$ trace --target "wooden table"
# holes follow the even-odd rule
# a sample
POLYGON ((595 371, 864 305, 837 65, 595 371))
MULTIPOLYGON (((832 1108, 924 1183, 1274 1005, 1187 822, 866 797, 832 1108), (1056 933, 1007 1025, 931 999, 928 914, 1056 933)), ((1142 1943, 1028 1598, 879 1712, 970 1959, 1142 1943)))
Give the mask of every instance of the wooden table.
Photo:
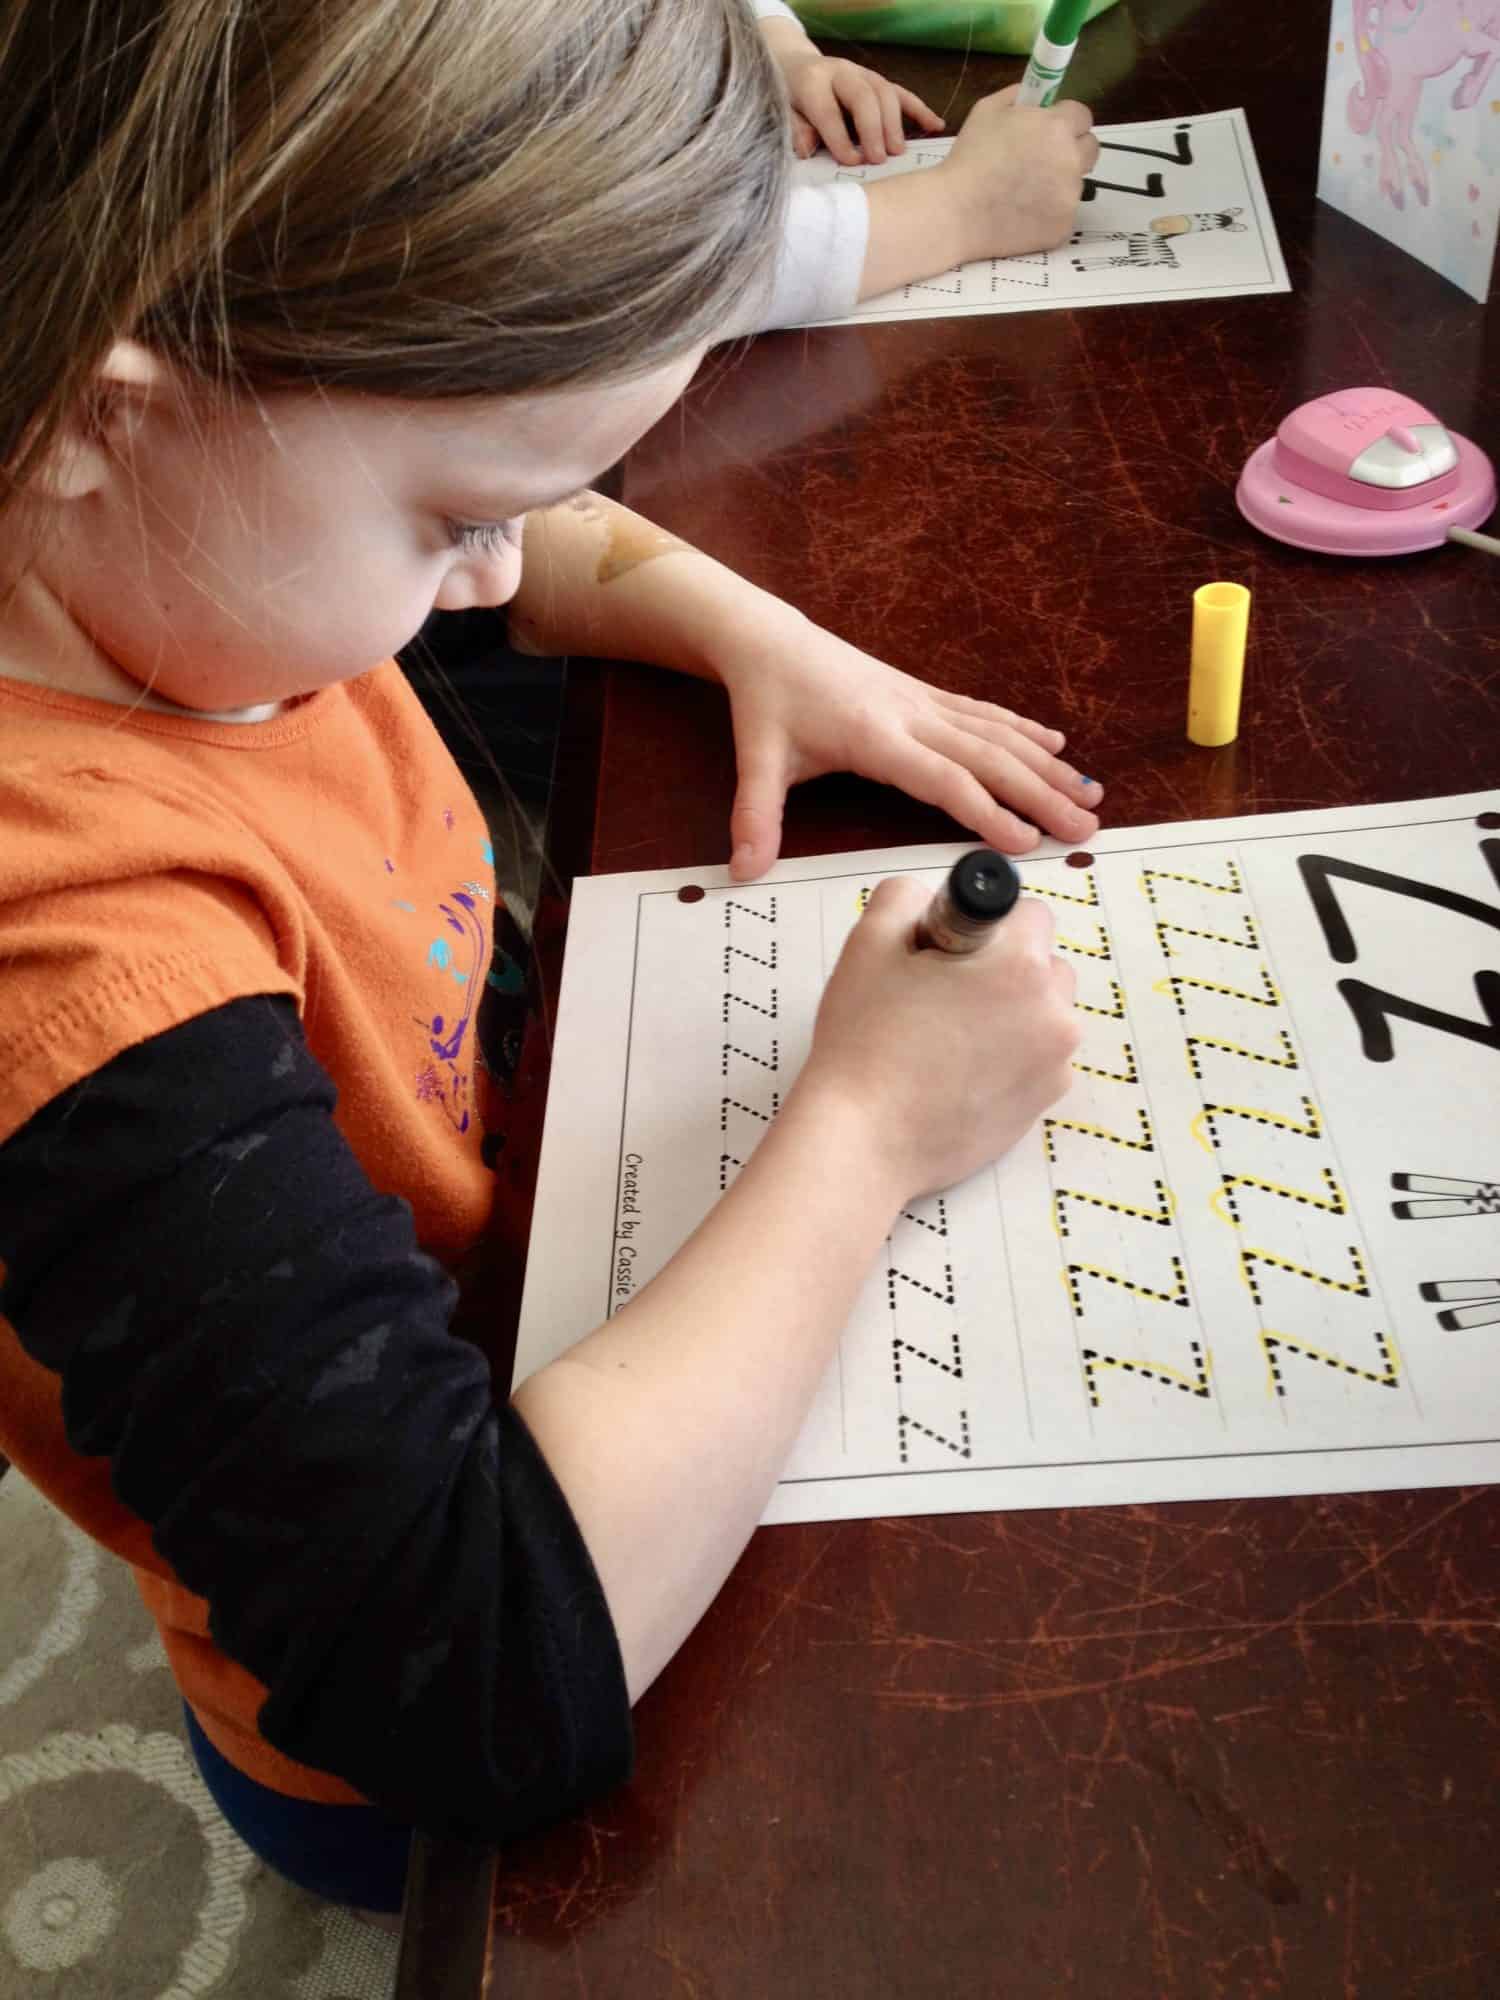
MULTIPOLYGON (((1486 1490, 894 1520, 761 1531, 701 1627, 638 1711, 638 1778, 585 1818, 501 1855, 492 1936, 496 1999, 931 2000, 931 1995, 1455 1999, 1499 1992, 1500 1503, 1486 1490)), ((1500 448, 1500 323, 1314 197, 1327 11, 1310 0, 1128 0, 1086 32, 1071 82, 1105 122, 1245 105, 1293 278, 1290 296, 828 330, 763 338, 731 371, 710 374, 627 462, 625 499, 861 644, 935 680, 1064 723, 1081 766, 1105 779, 1110 825, 1368 802, 1478 788, 1500 779, 1500 563, 1455 549, 1368 567, 1303 555, 1260 539, 1235 512, 1233 486, 1246 455, 1300 399, 1365 380, 1398 385, 1494 452, 1500 448), (1219 577, 1254 590, 1254 649, 1239 743, 1216 753, 1189 748, 1182 734, 1191 589, 1219 577)), ((734 764, 725 709, 714 689, 624 667, 574 675, 554 835, 561 865, 603 871, 724 860, 734 764)), ((785 847, 791 854, 957 836, 941 816, 849 779, 794 794, 785 847)), ((871 55, 953 118, 1019 65, 892 50, 871 55)))

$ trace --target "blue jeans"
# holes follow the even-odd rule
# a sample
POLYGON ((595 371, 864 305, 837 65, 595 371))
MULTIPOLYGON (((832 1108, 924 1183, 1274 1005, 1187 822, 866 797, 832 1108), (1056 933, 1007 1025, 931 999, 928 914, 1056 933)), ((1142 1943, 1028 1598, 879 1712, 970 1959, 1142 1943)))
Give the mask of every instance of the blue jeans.
POLYGON ((189 1742, 208 1790, 228 1823, 249 1847, 282 1876, 324 1900, 388 1914, 401 1911, 412 1827, 376 1806, 308 1802, 279 1793, 246 1776, 210 1743, 189 1706, 184 1703, 189 1742))

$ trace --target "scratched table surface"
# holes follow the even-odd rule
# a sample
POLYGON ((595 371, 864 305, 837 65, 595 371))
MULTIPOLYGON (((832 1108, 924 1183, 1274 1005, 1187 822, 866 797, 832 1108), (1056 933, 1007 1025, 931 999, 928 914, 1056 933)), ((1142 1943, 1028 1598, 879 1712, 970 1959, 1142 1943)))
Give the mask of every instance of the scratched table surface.
MULTIPOLYGON (((1494 1492, 1449 1491, 896 1520, 761 1530, 702 1626, 638 1710, 638 1776, 594 1812, 501 1855, 491 1939, 496 1996, 748 2000, 931 1996, 1491 1996, 1500 1991, 1500 1566, 1494 1492)), ((1456 549, 1365 567, 1262 541, 1236 514, 1232 489, 1244 459, 1304 397, 1362 381, 1397 385, 1493 452, 1500 450, 1500 340, 1495 316, 1314 199, 1327 8, 1310 0, 1126 0, 1086 31, 1071 82, 1103 123, 1245 106, 1294 283, 1291 295, 777 334, 702 382, 626 462, 625 499, 857 642, 929 678, 1066 725, 1080 766, 1106 780, 1111 825, 1431 796, 1500 783, 1500 562, 1456 549), (1239 742, 1219 753, 1190 749, 1182 735, 1191 589, 1218 577, 1253 589, 1253 648, 1239 742)), ((554 828, 560 866, 601 871, 723 860, 734 774, 726 708, 713 688, 625 666, 574 673, 554 828)), ((794 793, 785 846, 793 854, 958 836, 950 822, 874 787, 840 778, 794 793)), ((955 118, 1018 63, 866 50, 955 118)))

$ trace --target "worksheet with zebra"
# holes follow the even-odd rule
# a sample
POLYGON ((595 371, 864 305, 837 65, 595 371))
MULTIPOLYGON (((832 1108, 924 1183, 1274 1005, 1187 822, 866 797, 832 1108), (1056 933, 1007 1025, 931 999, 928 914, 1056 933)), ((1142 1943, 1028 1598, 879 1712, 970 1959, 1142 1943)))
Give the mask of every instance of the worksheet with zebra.
MULTIPOLYGON (((1447 1484, 1500 1477, 1500 793, 1369 807, 1101 832, 1085 854, 1048 845, 1018 863, 1025 893, 1045 900, 1076 976, 1082 1038, 1071 1091, 998 1166, 906 1209, 869 1277, 766 1517, 772 1521, 1447 1484)), ((925 847, 789 861, 747 889, 715 869, 598 877, 575 886, 519 1347, 518 1378, 550 1359, 635 1296, 732 1182, 777 1112, 805 1056, 822 987, 875 882, 902 873, 936 890, 962 847, 925 847)))
MULTIPOLYGON (((1074 229, 1058 248, 1005 258, 981 258, 861 301, 844 319, 811 323, 841 325, 1116 304, 1135 304, 1284 292, 1291 286, 1245 115, 1235 109, 1098 128, 1101 158, 1084 185, 1074 229)), ((931 168, 947 158, 953 139, 910 140, 902 154, 878 166, 840 168, 824 153, 794 170, 799 179, 867 182, 931 168)))

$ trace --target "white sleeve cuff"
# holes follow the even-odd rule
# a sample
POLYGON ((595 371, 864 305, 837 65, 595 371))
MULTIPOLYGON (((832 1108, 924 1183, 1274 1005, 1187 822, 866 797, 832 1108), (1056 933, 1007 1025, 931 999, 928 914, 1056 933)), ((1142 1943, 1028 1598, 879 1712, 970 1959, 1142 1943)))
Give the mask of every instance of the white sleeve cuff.
POLYGON ((721 338, 735 338, 761 331, 847 316, 857 302, 868 241, 869 211, 865 190, 857 181, 828 178, 812 183, 800 177, 807 168, 794 169, 794 178, 770 291, 746 300, 721 338))
POLYGON ((796 21, 797 17, 791 6, 785 4, 785 0, 753 0, 754 15, 759 19, 774 17, 788 18, 796 21))

